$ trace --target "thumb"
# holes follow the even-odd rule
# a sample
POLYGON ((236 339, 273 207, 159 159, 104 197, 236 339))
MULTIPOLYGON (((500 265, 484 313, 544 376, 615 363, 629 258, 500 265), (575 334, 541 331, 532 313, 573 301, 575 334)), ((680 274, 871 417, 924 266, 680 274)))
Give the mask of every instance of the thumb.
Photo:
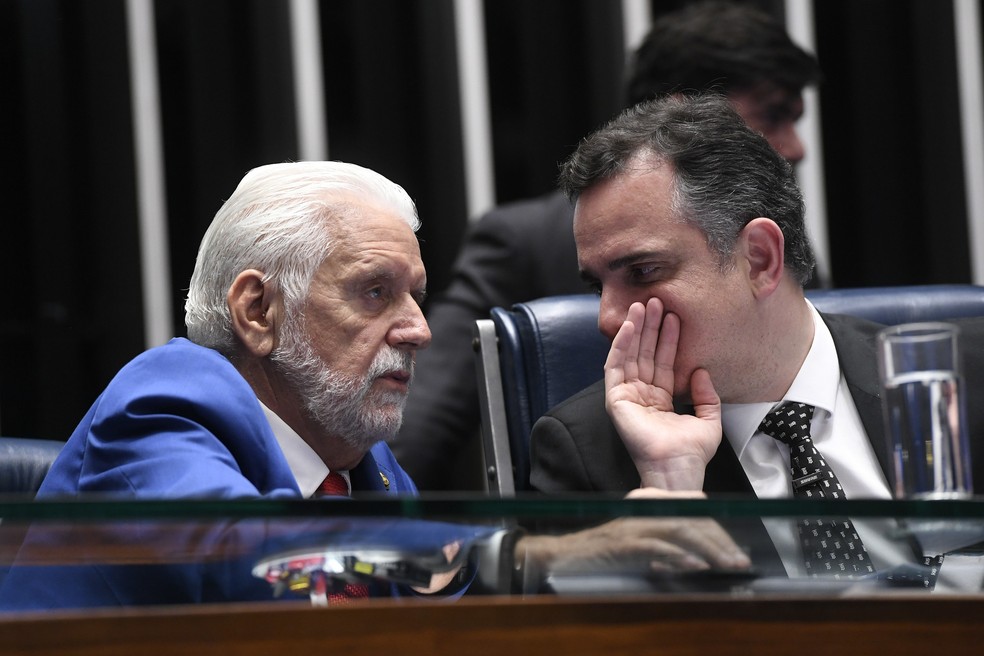
POLYGON ((698 418, 705 420, 721 421, 721 403, 710 376, 706 369, 696 369, 692 375, 690 383, 691 393, 695 414, 698 418))

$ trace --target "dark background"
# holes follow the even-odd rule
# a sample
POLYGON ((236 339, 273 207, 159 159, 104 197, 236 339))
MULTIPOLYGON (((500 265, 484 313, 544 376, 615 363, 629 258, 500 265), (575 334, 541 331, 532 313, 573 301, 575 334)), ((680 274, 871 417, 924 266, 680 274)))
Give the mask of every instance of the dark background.
MULTIPOLYGON (((0 435, 65 439, 115 371, 144 348, 125 0, 0 0, 0 135, 3 228, 0 232, 5 311, 0 319, 0 435)), ((961 156, 952 4, 943 0, 826 0, 814 3, 818 54, 825 77, 820 89, 832 283, 839 287, 971 281, 961 156)), ((297 159, 288 4, 280 0, 155 0, 174 313, 174 334, 183 335, 183 297, 199 240, 218 207, 248 169, 264 163, 297 159)), ((423 225, 420 235, 432 293, 441 290, 467 227, 452 0, 333 0, 320 2, 330 158, 365 164, 402 184, 417 202, 423 225)), ((623 53, 621 5, 617 0, 487 0, 484 4, 497 199, 500 203, 550 190, 558 164, 582 136, 619 109, 623 53)), ((654 15, 685 3, 653 1, 654 15)), ((755 3, 781 15, 782 1, 755 3)))

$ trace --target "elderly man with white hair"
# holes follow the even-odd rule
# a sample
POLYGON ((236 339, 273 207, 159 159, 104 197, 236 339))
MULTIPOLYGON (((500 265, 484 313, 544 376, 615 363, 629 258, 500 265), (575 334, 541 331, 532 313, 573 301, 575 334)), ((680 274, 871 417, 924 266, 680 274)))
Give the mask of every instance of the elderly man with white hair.
MULTIPOLYGON (((41 486, 39 498, 107 496, 114 499, 293 499, 363 493, 416 495, 417 489, 386 444, 399 431, 417 350, 427 347, 432 337, 420 308, 427 281, 415 232, 419 224, 414 203, 402 188, 367 168, 336 162, 304 162, 264 166, 249 172, 217 214, 202 240, 186 303, 187 336, 141 354, 120 370, 79 424, 41 486)), ((275 545, 296 550, 300 536, 286 534, 273 522, 212 522, 199 529, 155 524, 104 536, 108 541, 158 552, 164 564, 97 564, 65 567, 31 567, 32 553, 45 553, 53 538, 43 530, 29 535, 19 561, 2 583, 0 609, 162 604, 269 599, 278 558, 267 558, 275 545), (257 562, 273 563, 269 576, 253 576, 257 562), (201 562, 168 561, 174 553, 195 555, 201 562)), ((559 559, 610 562, 641 558, 690 568, 746 561, 720 527, 705 521, 682 530, 678 522, 626 520, 561 537, 497 533, 489 543, 502 563, 528 562, 543 570, 559 559)), ((331 589, 315 590, 311 598, 463 593, 476 573, 465 557, 468 543, 491 532, 491 528, 393 522, 373 535, 431 539, 439 563, 414 580, 370 576, 332 577, 331 589)), ((324 526, 333 520, 329 512, 310 529, 323 547, 339 536, 324 526)), ((80 543, 92 538, 83 524, 77 528, 80 543)), ((640 490, 632 496, 668 496, 663 492, 640 490)))

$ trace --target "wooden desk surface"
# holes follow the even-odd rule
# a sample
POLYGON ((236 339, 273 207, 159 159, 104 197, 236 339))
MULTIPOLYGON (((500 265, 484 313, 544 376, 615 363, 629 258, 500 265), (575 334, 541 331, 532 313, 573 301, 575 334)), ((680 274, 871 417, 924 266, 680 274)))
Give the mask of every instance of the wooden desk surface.
POLYGON ((984 598, 917 595, 872 598, 796 599, 785 597, 742 599, 711 597, 577 598, 538 597, 534 598, 472 597, 453 602, 371 600, 320 610, 300 603, 108 610, 0 616, 0 654, 138 656, 200 654, 292 654, 360 654, 413 656, 449 653, 464 656, 535 654, 591 655, 630 654, 685 655, 700 654, 758 656, 829 653, 839 656, 851 654, 959 656, 984 653, 984 598))

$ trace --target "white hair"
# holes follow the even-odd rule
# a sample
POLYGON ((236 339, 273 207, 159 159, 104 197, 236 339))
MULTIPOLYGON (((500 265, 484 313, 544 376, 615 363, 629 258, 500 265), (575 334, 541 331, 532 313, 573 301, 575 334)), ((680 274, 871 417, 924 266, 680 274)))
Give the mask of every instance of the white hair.
POLYGON ((351 215, 354 205, 360 198, 390 207, 416 232, 420 225, 415 205, 403 188, 370 169, 342 162, 294 162, 258 167, 247 173, 231 196, 218 211, 201 242, 185 305, 185 323, 191 341, 234 357, 237 349, 226 296, 234 280, 243 270, 256 269, 264 273, 264 282, 277 285, 284 299, 285 310, 289 313, 305 301, 314 275, 334 246, 333 228, 336 220, 351 215))

